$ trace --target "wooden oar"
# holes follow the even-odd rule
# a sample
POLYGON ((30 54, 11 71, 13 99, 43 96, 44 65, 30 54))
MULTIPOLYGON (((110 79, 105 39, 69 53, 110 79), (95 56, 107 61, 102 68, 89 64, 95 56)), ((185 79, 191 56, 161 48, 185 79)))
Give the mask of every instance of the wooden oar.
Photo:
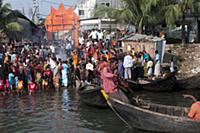
POLYGON ((132 98, 135 97, 132 95, 134 95, 133 91, 129 88, 128 87, 118 86, 118 90, 119 88, 125 95, 131 104, 134 103, 132 98))
POLYGON ((105 99, 106 99, 107 103, 109 106, 113 111, 120 119, 121 120, 130 128, 132 129, 132 127, 128 124, 130 123, 125 122, 127 121, 123 119, 120 115, 114 108, 110 102, 109 99, 109 94, 108 96, 102 88, 101 92, 105 99))
POLYGON ((185 98, 189 98, 193 100, 195 102, 197 102, 197 99, 193 96, 188 94, 184 94, 183 97, 185 98))

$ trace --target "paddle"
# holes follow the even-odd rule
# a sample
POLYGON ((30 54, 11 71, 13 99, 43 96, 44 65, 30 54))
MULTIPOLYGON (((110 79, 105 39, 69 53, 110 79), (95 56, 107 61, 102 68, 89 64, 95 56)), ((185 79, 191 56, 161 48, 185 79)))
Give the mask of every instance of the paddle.
POLYGON ((133 128, 126 122, 127 121, 123 119, 120 115, 114 108, 110 102, 109 99, 109 95, 105 93, 105 92, 102 88, 101 92, 104 97, 106 101, 109 106, 113 111, 120 119, 121 120, 130 128, 133 128))

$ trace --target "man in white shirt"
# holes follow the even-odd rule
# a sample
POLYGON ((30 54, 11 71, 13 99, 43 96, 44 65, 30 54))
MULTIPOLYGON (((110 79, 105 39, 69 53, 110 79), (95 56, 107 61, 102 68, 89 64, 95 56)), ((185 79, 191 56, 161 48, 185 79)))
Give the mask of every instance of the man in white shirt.
POLYGON ((70 55, 72 47, 70 41, 67 40, 66 43, 66 49, 67 55, 70 55))
POLYGON ((97 31, 93 29, 94 30, 90 33, 89 37, 91 37, 93 41, 97 41, 98 33, 97 31))
POLYGON ((100 30, 99 29, 98 36, 98 40, 103 40, 103 32, 100 30))
POLYGON ((84 40, 83 36, 80 36, 79 39, 79 44, 83 45, 84 44, 84 40))
POLYGON ((131 75, 131 69, 133 66, 133 59, 131 55, 131 52, 128 52, 126 56, 125 55, 123 65, 125 69, 125 76, 124 74, 125 78, 126 79, 131 79, 132 78, 131 75))
POLYGON ((55 54, 55 48, 51 43, 50 48, 52 53, 55 54))

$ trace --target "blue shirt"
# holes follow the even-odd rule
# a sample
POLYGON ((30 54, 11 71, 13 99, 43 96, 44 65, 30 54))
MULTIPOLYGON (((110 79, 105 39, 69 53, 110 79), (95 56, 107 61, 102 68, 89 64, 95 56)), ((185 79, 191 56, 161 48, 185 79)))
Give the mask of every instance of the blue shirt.
POLYGON ((156 54, 156 58, 155 59, 156 61, 160 61, 160 55, 158 54, 156 54))
POLYGON ((13 73, 9 73, 8 78, 10 84, 13 85, 15 81, 14 76, 14 74, 13 73))
POLYGON ((68 72, 68 68, 69 68, 67 64, 65 62, 62 66, 64 71, 68 72))
POLYGON ((150 57, 151 56, 147 53, 144 53, 144 60, 147 59, 147 61, 150 57))

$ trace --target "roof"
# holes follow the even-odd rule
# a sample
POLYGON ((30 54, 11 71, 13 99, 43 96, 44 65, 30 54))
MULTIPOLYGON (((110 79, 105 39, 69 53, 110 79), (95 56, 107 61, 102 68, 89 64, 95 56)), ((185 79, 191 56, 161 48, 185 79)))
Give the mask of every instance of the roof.
POLYGON ((79 19, 78 15, 74 12, 74 7, 71 7, 67 9, 67 7, 66 9, 62 3, 61 3, 58 9, 55 9, 55 8, 51 6, 51 10, 50 14, 46 17, 45 23, 45 27, 47 31, 52 32, 58 31, 69 30, 73 28, 73 26, 77 26, 78 28, 79 22, 78 24, 79 19))
POLYGON ((133 41, 137 42, 141 41, 146 42, 148 41, 153 42, 161 41, 165 40, 165 39, 158 37, 154 36, 150 36, 142 34, 131 34, 130 36, 122 38, 121 41, 133 41))

